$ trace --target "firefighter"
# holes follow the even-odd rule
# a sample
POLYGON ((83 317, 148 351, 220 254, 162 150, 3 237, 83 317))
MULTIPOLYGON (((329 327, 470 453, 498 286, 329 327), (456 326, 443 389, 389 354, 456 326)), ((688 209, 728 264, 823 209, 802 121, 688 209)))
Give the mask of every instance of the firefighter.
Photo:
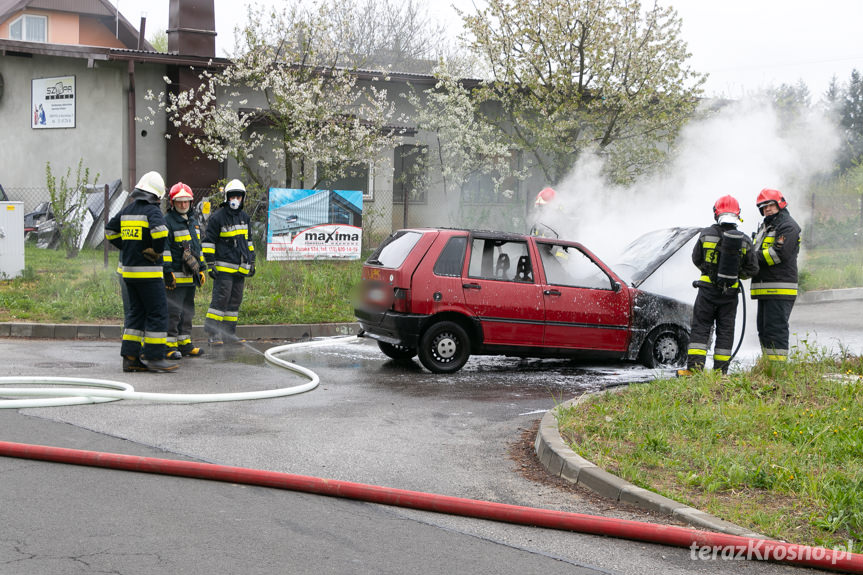
POLYGON ((164 182, 160 174, 152 170, 141 177, 131 195, 134 201, 124 208, 105 225, 105 235, 107 240, 120 249, 120 268, 128 295, 128 307, 125 311, 124 329, 121 347, 123 372, 138 372, 145 371, 168 372, 176 370, 178 366, 165 360, 168 316, 165 284, 166 278, 161 261, 168 232, 167 224, 158 205, 165 194, 164 182))
POLYGON ((224 189, 225 200, 209 219, 203 243, 203 251, 209 270, 209 275, 214 280, 211 304, 207 312, 204 324, 211 345, 220 345, 224 343, 235 343, 245 341, 236 336, 239 309, 242 302, 245 279, 255 275, 255 255, 254 246, 249 236, 250 226, 250 218, 243 209, 246 192, 245 187, 239 180, 235 179, 228 182, 224 189))
POLYGON ((740 280, 750 278, 759 271, 751 240, 736 228, 740 218, 740 208, 736 199, 728 195, 718 199, 713 206, 715 224, 702 229, 692 252, 692 261, 703 274, 693 285, 698 291, 694 305, 686 369, 678 371, 679 375, 691 375, 694 370, 704 370, 711 332, 715 324, 715 340, 713 362, 713 369, 726 374, 731 360, 740 285, 740 280))
POLYGON ((556 191, 550 187, 546 187, 537 193, 534 204, 535 212, 535 222, 530 231, 530 235, 542 237, 548 237, 550 231, 553 233, 554 237, 558 237, 556 233, 544 223, 540 222, 540 217, 547 212, 547 206, 555 200, 556 196, 556 191))
POLYGON ((789 319, 797 295, 798 285, 798 275, 797 260, 802 230, 788 212, 786 200, 778 190, 765 188, 758 195, 756 204, 764 218, 754 238, 754 248, 759 262, 759 272, 752 280, 751 297, 758 301, 757 320, 757 329, 762 352, 770 362, 783 363, 787 361, 789 346, 789 319))
POLYGON ((195 357, 203 354, 203 350, 193 344, 191 339, 193 318, 195 313, 194 300, 196 289, 204 285, 206 276, 206 263, 202 254, 200 228, 190 208, 194 197, 189 186, 181 182, 174 185, 170 190, 168 207, 165 217, 169 233, 163 259, 166 282, 169 318, 167 332, 168 359, 180 359, 184 357, 195 357))

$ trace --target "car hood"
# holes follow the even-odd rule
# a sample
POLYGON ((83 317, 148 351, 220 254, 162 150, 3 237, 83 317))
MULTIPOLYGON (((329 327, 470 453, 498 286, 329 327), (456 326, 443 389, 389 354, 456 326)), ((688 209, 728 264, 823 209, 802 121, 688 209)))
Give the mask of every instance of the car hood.
POLYGON ((638 287, 646 280, 673 255, 701 230, 696 227, 676 227, 657 230, 642 235, 629 244, 621 253, 613 270, 632 287, 638 287))

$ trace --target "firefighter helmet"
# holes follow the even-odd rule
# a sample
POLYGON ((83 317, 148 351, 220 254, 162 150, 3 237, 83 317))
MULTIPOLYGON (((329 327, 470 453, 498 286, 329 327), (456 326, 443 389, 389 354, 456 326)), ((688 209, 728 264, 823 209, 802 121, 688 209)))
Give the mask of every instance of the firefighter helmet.
POLYGON ((181 182, 179 182, 171 187, 169 194, 169 200, 172 202, 179 200, 180 201, 192 201, 194 198, 191 188, 187 185, 181 182))
POLYGON ((763 188, 757 197, 756 204, 763 216, 763 210, 770 202, 775 202, 780 210, 785 208, 787 206, 787 202, 781 192, 775 189, 763 188))
POLYGON ((243 183, 238 179, 233 179, 227 183, 224 189, 225 197, 226 199, 231 196, 235 196, 239 195, 244 197, 246 194, 246 189, 243 183))
POLYGON ((714 215, 714 219, 720 223, 736 223, 740 218, 740 207, 738 202, 734 197, 727 195, 718 199, 715 203, 713 209, 714 215), (722 218, 722 216, 729 216, 731 217, 722 218))
POLYGON ((550 187, 546 187, 537 194, 535 202, 535 206, 539 206, 544 205, 550 202, 555 198, 556 194, 555 190, 550 187))
POLYGON ((134 189, 153 194, 157 199, 161 200, 165 194, 165 185, 162 177, 157 171, 151 171, 144 174, 136 185, 134 189))

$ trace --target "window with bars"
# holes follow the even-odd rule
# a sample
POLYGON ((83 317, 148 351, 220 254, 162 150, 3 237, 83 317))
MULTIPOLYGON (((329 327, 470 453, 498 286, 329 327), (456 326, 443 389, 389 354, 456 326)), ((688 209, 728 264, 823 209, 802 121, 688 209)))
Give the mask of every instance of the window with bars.
POLYGON ((373 200, 372 196, 373 190, 370 188, 369 181, 370 168, 368 163, 358 163, 350 166, 343 171, 341 175, 331 174, 334 171, 329 169, 325 166, 319 168, 320 172, 320 181, 316 188, 320 189, 362 191, 364 200, 373 200))
MULTIPOLYGON (((500 173, 496 171, 486 173, 476 173, 469 176, 462 187, 462 203, 469 203, 484 204, 489 203, 502 204, 517 203, 521 201, 519 195, 520 187, 518 178, 509 174, 501 183, 499 187, 495 190, 495 179, 500 178, 500 173)), ((522 156, 521 151, 513 151, 509 157, 509 170, 510 174, 517 171, 521 168, 522 156)))
POLYGON ((47 42, 47 17, 43 16, 31 15, 25 14, 13 21, 9 27, 9 33, 11 39, 45 43, 47 42))
POLYGON ((404 203, 406 194, 410 203, 425 204, 427 200, 427 164, 425 160, 428 149, 428 145, 404 144, 396 147, 394 155, 393 203, 404 203))

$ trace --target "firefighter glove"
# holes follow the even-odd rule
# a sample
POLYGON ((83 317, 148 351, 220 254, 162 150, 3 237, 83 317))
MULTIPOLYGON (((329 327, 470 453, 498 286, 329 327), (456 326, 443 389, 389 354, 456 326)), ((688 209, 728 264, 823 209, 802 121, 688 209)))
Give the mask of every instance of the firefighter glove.
POLYGON ((142 256, 151 262, 156 263, 161 257, 154 251, 152 247, 149 247, 142 250, 142 256))
POLYGON ((250 278, 254 276, 256 272, 255 266, 253 265, 252 265, 249 271, 248 276, 250 278))
POLYGON ((173 272, 168 271, 164 271, 163 276, 164 274, 164 279, 167 290, 173 290, 176 286, 176 280, 173 272))
POLYGON ((216 278, 216 273, 214 269, 210 268, 209 270, 208 268, 208 273, 209 277, 215 280, 216 278))
POLYGON ((205 284, 206 280, 206 276, 205 272, 201 271, 199 273, 200 281, 200 285, 202 286, 205 284))

